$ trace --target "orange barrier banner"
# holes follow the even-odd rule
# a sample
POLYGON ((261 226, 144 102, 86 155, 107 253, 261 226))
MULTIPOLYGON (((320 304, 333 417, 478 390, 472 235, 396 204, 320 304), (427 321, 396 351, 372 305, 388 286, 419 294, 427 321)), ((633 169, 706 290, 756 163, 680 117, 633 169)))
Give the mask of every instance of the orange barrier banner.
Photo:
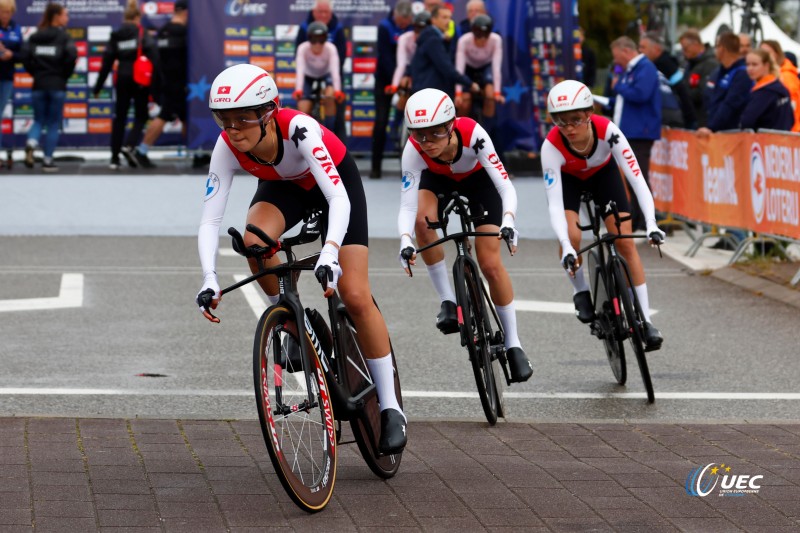
POLYGON ((776 133, 719 133, 701 140, 691 131, 664 129, 661 140, 655 143, 652 151, 649 178, 657 209, 707 223, 800 239, 800 136, 776 133))

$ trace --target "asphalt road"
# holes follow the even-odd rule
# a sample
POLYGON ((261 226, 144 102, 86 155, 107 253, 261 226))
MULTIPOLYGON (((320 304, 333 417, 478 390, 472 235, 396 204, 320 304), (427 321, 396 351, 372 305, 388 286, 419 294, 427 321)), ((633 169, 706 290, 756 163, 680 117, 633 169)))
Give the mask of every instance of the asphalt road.
MULTIPOLYGON (((215 326, 203 320, 192 302, 201 282, 194 237, 14 237, 2 236, 0 244, 0 416, 33 415, 48 416, 249 419, 257 417, 252 396, 252 340, 257 314, 242 291, 227 296, 218 312, 223 322, 215 326), (7 310, 10 301, 49 298, 36 304, 44 307, 76 301, 78 292, 83 296, 80 308, 7 310)), ((569 312, 519 311, 518 318, 521 340, 536 368, 532 380, 508 389, 506 404, 509 421, 713 421, 796 420, 798 411, 797 310, 708 277, 687 272, 681 264, 642 247, 655 322, 667 338, 662 350, 648 355, 657 401, 648 406, 635 363, 630 360, 628 386, 616 386, 601 345, 569 312)), ((438 303, 424 269, 408 280, 396 262, 396 239, 371 240, 371 279, 373 291, 385 315, 397 354, 407 413, 414 420, 483 420, 466 354, 455 336, 442 336, 433 326, 438 303)), ((514 282, 518 302, 554 302, 569 310, 571 288, 555 264, 555 242, 522 240, 519 255, 505 260, 514 282)), ((247 271, 243 259, 225 254, 218 261, 222 284, 247 271)), ((306 305, 325 305, 309 275, 301 287, 306 305)))

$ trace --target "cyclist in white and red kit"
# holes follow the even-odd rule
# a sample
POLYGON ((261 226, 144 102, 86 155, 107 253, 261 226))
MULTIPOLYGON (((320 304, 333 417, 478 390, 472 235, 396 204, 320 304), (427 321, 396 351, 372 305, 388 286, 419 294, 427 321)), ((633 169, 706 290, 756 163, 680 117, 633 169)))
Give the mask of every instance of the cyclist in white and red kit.
MULTIPOLYGON (((593 97, 591 91, 580 81, 566 80, 553 87, 548 95, 548 110, 556 127, 551 130, 543 144, 540 154, 551 223, 560 244, 561 263, 567 272, 573 288, 573 299, 578 319, 586 324, 592 322, 594 315, 586 275, 575 250, 580 249, 581 231, 578 227, 581 194, 589 191, 597 205, 604 206, 613 200, 622 216, 630 214, 630 205, 620 173, 621 168, 642 209, 651 244, 664 241, 664 233, 657 227, 653 198, 634 154, 626 138, 619 128, 607 118, 593 114, 593 97), (568 268, 573 260, 575 269, 568 268)), ((649 298, 644 271, 637 249, 632 239, 618 239, 614 245, 627 263, 645 322, 644 328, 647 350, 659 349, 664 338, 650 320, 649 298)), ((605 219, 607 231, 617 233, 613 215, 609 214, 605 219)), ((628 220, 621 223, 621 234, 632 234, 632 222, 628 220)))
MULTIPOLYGON (((200 292, 213 291, 212 310, 220 301, 220 290, 216 272, 219 231, 235 173, 243 171, 259 179, 258 185, 247 215, 247 222, 261 229, 274 240, 301 221, 309 208, 319 208, 327 218, 327 233, 315 270, 326 269, 329 276, 325 295, 330 296, 336 287, 356 326, 360 343, 376 385, 381 411, 381 432, 379 447, 382 453, 397 453, 406 445, 406 419, 395 396, 394 369, 387 327, 372 298, 368 275, 368 239, 367 208, 360 174, 353 159, 339 138, 308 115, 295 110, 281 108, 276 84, 266 71, 254 65, 240 64, 227 69, 218 75, 211 86, 209 104, 215 120, 223 130, 212 152, 202 216, 198 236, 198 245, 204 280, 200 292)), ((272 304, 277 303, 279 291, 276 276, 270 275, 258 280, 272 304)), ((244 232, 245 246, 264 245, 253 233, 244 232)), ((208 310, 201 307, 204 316, 212 322, 219 322, 208 310)), ((275 256, 266 260, 267 267, 278 263, 279 258, 275 256)), ((258 269, 255 259, 250 259, 250 268, 255 273, 258 269)))
POLYGON ((314 22, 309 25, 307 30, 308 40, 298 46, 295 59, 296 75, 295 89, 292 97, 297 101, 298 109, 305 114, 311 114, 314 105, 312 85, 316 82, 324 84, 320 103, 325 109, 325 117, 323 122, 326 127, 333 130, 336 114, 336 104, 344 103, 345 97, 342 87, 339 65, 340 61, 339 55, 335 45, 328 41, 328 29, 326 25, 320 22, 314 22))

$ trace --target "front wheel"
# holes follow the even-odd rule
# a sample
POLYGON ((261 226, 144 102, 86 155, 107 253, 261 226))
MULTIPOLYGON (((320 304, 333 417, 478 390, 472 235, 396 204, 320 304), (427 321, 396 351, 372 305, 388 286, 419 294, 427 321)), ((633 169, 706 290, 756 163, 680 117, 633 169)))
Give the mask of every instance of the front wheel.
MULTIPOLYGON (((373 473, 379 477, 386 479, 393 477, 399 468, 403 452, 386 455, 379 452, 379 441, 381 433, 381 409, 378 400, 376 385, 373 380, 364 354, 359 344, 357 331, 344 306, 340 304, 335 306, 335 311, 338 315, 336 337, 338 374, 344 389, 353 397, 363 401, 363 407, 350 417, 350 424, 361 455, 373 473)), ((393 348, 390 343, 394 373, 394 387, 398 403, 402 408, 402 400, 399 376, 393 348)))
POLYGON ((501 414, 501 405, 496 385, 495 374, 495 368, 493 364, 490 333, 486 330, 484 317, 485 309, 480 283, 480 278, 475 266, 467 261, 463 261, 463 276, 455 276, 455 280, 462 279, 457 288, 460 293, 459 302, 463 318, 462 331, 463 338, 467 347, 480 399, 487 421, 492 425, 496 424, 498 418, 501 414))
POLYGON ((288 495, 302 509, 308 512, 321 511, 331 499, 336 476, 337 452, 334 418, 327 381, 314 346, 304 328, 298 329, 294 314, 285 306, 272 306, 264 312, 259 322, 254 341, 254 381, 259 419, 264 440, 276 473, 288 495), (301 345, 307 356, 301 354, 301 345))
POLYGON ((616 260, 613 265, 615 281, 622 310, 621 317, 624 330, 627 334, 629 344, 635 355, 638 363, 647 395, 648 403, 654 403, 655 399, 653 387, 644 349, 643 320, 635 307, 633 296, 629 289, 632 285, 629 278, 627 268, 621 260, 616 260))

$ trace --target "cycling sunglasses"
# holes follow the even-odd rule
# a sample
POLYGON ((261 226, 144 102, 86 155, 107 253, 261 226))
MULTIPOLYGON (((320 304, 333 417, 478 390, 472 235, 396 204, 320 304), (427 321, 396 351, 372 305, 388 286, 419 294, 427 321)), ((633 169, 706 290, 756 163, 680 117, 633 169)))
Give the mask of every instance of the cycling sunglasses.
POLYGON ((428 142, 433 142, 436 140, 447 138, 452 132, 452 121, 450 125, 442 125, 428 128, 414 129, 410 129, 409 133, 412 138, 419 143, 428 142))
POLYGON ((558 118, 553 118, 553 123, 560 128, 577 127, 584 124, 588 124, 591 119, 589 118, 582 118, 570 120, 565 120, 558 118))
POLYGON ((269 102, 264 105, 256 108, 225 110, 216 110, 212 112, 212 116, 219 127, 224 130, 229 128, 239 130, 243 130, 255 126, 268 119, 277 107, 275 102, 269 102), (264 110, 263 114, 259 115, 259 110, 264 110), (254 118, 251 112, 255 112, 256 118, 254 118))

